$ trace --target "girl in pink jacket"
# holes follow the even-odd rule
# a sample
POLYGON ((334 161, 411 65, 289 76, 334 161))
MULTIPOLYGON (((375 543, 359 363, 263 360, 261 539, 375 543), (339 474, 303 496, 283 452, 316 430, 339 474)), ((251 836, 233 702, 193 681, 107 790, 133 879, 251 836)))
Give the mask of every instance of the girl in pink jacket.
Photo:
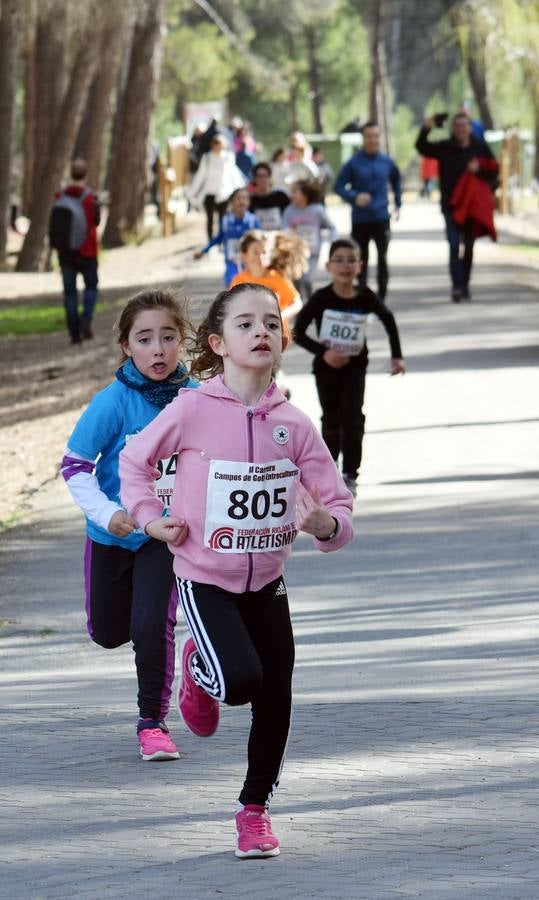
POLYGON ((129 442, 119 457, 123 503, 148 535, 167 542, 172 552, 181 605, 190 631, 182 645, 178 707, 190 731, 204 738, 216 732, 220 701, 230 705, 251 704, 252 722, 248 747, 248 767, 236 817, 238 837, 236 857, 273 857, 280 852, 267 810, 278 782, 289 732, 294 644, 282 567, 299 530, 312 535, 316 548, 326 552, 341 548, 352 539, 352 498, 311 419, 287 402, 271 376, 286 345, 276 294, 264 286, 246 283, 218 294, 197 333, 193 373, 208 379, 197 391, 183 391, 151 424, 129 442), (153 491, 157 460, 178 453, 177 471, 170 516, 162 519, 162 508, 153 491))

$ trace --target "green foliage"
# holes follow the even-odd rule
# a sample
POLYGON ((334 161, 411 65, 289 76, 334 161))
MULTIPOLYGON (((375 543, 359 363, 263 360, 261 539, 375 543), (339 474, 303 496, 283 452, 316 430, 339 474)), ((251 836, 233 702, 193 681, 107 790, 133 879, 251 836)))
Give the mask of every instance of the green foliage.
POLYGON ((44 334, 62 331, 65 327, 65 312, 61 305, 50 306, 46 305, 32 306, 23 305, 0 310, 0 338, 7 338, 20 337, 35 334, 44 334))
MULTIPOLYGON (((539 3, 535 0, 465 0, 459 14, 461 23, 458 27, 457 32, 463 43, 465 53, 471 29, 475 29, 484 41, 488 99, 496 129, 518 124, 522 128, 533 127, 533 106, 530 102, 530 89, 537 81, 539 73, 539 3), (535 77, 529 78, 530 68, 535 71, 535 77)), ((465 98, 473 101, 473 92, 463 65, 449 77, 445 95, 432 97, 427 106, 426 113, 430 114, 437 110, 448 109, 453 113, 465 98)), ((443 20, 438 30, 438 35, 448 34, 448 22, 443 20)), ((471 115, 478 116, 477 106, 473 103, 471 115)))
MULTIPOLYGON (((287 32, 283 28, 283 19, 272 5, 273 20, 258 31, 252 45, 253 52, 278 66, 289 85, 288 90, 277 92, 270 79, 262 86, 253 87, 248 71, 244 69, 237 88, 230 97, 230 108, 251 122, 256 136, 267 148, 266 156, 277 147, 286 143, 291 129, 290 116, 290 95, 294 84, 297 90, 297 111, 299 128, 308 133, 313 132, 313 125, 304 34, 301 20, 295 17, 287 32)), ((346 2, 338 2, 334 7, 332 16, 316 25, 317 54, 319 66, 322 117, 326 133, 337 133, 350 119, 366 112, 369 76, 367 38, 366 30, 358 15, 351 10, 346 2)), ((310 15, 322 15, 321 10, 312 10, 310 15)))
POLYGON ((154 129, 155 137, 162 151, 168 139, 184 134, 184 124, 178 116, 176 111, 177 105, 174 97, 169 95, 158 97, 154 111, 154 129))
POLYGON ((391 154, 399 167, 404 172, 409 167, 410 163, 416 159, 415 141, 417 136, 417 129, 415 125, 413 112, 408 106, 401 104, 398 105, 392 118, 392 137, 391 154))
MULTIPOLYGON (((265 5, 256 0, 214 0, 212 7, 225 23, 226 36, 193 0, 167 0, 167 24, 160 96, 156 111, 156 134, 161 141, 178 132, 184 101, 226 100, 231 115, 238 114, 252 123, 256 138, 265 145, 265 155, 288 140, 295 106, 298 127, 308 133, 314 131, 305 28, 314 29, 319 74, 322 117, 325 133, 337 133, 350 118, 366 115, 370 74, 367 22, 368 3, 357 0, 277 0, 265 5)), ((468 11, 484 45, 489 99, 496 125, 502 127, 516 122, 525 128, 533 125, 530 72, 537 71, 539 38, 538 0, 461 0, 455 7, 468 11)), ((465 51, 473 22, 459 16, 458 27, 446 16, 435 30, 433 20, 419 2, 403 1, 395 12, 401 25, 415 16, 418 28, 427 23, 436 59, 442 68, 456 40, 456 27, 465 51)), ((403 169, 412 161, 416 125, 409 108, 414 107, 413 82, 404 103, 399 105, 391 115, 392 151, 403 169)), ((455 111, 464 99, 474 99, 464 64, 457 66, 447 80, 445 88, 429 99, 424 114, 442 110, 455 111)), ((387 37, 390 42, 391 24, 387 24, 387 37)), ((397 85, 393 83, 393 93, 399 96, 397 85)), ((452 4, 443 4, 448 11, 452 4)))
POLYGON ((359 115, 365 119, 367 114, 369 82, 370 75, 368 63, 368 38, 366 29, 358 15, 350 11, 347 4, 341 3, 338 15, 320 31, 320 44, 319 57, 323 82, 323 115, 326 133, 336 133, 349 121, 359 115))
POLYGON ((181 24, 169 29, 165 42, 160 91, 160 96, 168 105, 172 105, 177 119, 181 116, 183 103, 210 100, 223 99, 234 86, 236 74, 240 65, 240 61, 231 50, 229 42, 213 23, 203 22, 192 27, 181 24))

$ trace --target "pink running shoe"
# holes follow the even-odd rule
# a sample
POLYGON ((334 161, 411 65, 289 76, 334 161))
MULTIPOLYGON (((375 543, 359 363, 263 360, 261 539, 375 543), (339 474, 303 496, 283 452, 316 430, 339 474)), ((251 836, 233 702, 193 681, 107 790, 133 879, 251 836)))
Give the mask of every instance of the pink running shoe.
POLYGON ((165 724, 154 720, 148 720, 144 719, 139 721, 137 728, 137 734, 140 747, 140 753, 143 761, 163 761, 179 759, 179 753, 177 748, 171 739, 165 724))
POLYGON ((183 639, 180 649, 181 674, 177 690, 177 705, 179 713, 187 727, 196 735, 202 737, 208 737, 214 734, 217 729, 219 721, 219 702, 211 697, 200 687, 196 683, 191 673, 190 664, 191 659, 196 650, 196 646, 192 637, 188 633, 183 639))
POLYGON ((262 805, 247 805, 235 815, 238 836, 237 848, 234 855, 239 858, 261 858, 277 856, 280 852, 278 840, 272 831, 270 816, 262 805))

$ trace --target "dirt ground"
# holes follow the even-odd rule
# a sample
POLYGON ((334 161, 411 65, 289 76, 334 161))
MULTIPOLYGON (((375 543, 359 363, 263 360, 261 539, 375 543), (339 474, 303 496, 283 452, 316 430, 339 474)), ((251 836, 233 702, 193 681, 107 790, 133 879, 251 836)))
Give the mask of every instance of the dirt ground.
MULTIPOLYGON (((109 383, 118 364, 119 353, 114 341, 113 326, 125 299, 143 285, 169 284, 180 290, 191 256, 192 247, 199 245, 203 237, 201 220, 194 215, 187 228, 170 239, 151 239, 137 248, 129 247, 107 252, 104 264, 100 266, 101 286, 101 308, 94 320, 94 339, 72 347, 65 332, 11 339, 0 339, 0 527, 16 520, 31 507, 31 498, 39 488, 56 477, 67 439, 84 406, 95 392, 109 383)), ((60 274, 11 276, 3 272, 0 287, 0 303, 3 307, 16 303, 61 303, 60 274), (35 283, 37 293, 32 296, 32 287, 35 283), (22 293, 17 297, 17 285, 22 293)))

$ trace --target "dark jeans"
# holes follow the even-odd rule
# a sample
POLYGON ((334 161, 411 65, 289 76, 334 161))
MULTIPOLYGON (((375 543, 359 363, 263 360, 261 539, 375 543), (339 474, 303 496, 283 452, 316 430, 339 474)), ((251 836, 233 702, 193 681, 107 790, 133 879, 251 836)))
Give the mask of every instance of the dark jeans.
POLYGON ((322 436, 334 460, 336 461, 342 452, 342 472, 353 478, 357 478, 362 458, 362 446, 365 424, 363 409, 365 387, 366 365, 359 367, 349 364, 339 369, 328 366, 321 357, 316 359, 313 368, 319 400, 322 409, 321 428, 322 436))
POLYGON ((227 209, 227 202, 217 203, 214 195, 206 194, 204 198, 204 208, 206 212, 207 222, 207 229, 208 241, 213 237, 214 219, 214 214, 216 210, 218 213, 220 223, 227 209))
POLYGON ((84 558, 85 572, 87 626, 90 637, 94 642, 108 649, 115 648, 132 641, 138 680, 138 702, 141 718, 164 719, 168 711, 174 672, 174 630, 176 622, 177 596, 173 572, 173 558, 166 544, 150 538, 136 553, 118 546, 107 546, 88 539, 84 558))
POLYGON ((63 282, 67 329, 72 340, 76 341, 80 340, 81 325, 88 327, 91 323, 97 298, 98 275, 97 264, 97 259, 84 257, 78 254, 73 254, 68 256, 61 256, 60 263, 63 282), (81 319, 79 315, 79 304, 77 286, 77 274, 82 274, 84 282, 83 309, 81 319))
POLYGON ((359 282, 360 288, 365 288, 367 284, 369 249, 369 244, 372 239, 376 246, 378 259, 377 266, 378 296, 380 301, 384 302, 387 291, 389 276, 387 261, 387 255, 390 236, 390 221, 388 220, 352 224, 352 237, 359 244, 363 266, 359 282))
POLYGON ((280 576, 256 592, 234 593, 213 585, 177 579, 180 604, 197 648, 192 667, 193 678, 209 695, 229 705, 251 704, 252 719, 248 745, 248 770, 239 799, 242 804, 268 805, 274 790, 278 784, 289 733, 292 695, 291 685, 294 662, 294 643, 287 594, 283 580, 280 576))
POLYGON ((449 269, 453 290, 467 291, 470 279, 473 260, 474 237, 472 221, 466 222, 462 228, 456 225, 449 211, 442 210, 446 226, 446 235, 449 246, 449 269))

